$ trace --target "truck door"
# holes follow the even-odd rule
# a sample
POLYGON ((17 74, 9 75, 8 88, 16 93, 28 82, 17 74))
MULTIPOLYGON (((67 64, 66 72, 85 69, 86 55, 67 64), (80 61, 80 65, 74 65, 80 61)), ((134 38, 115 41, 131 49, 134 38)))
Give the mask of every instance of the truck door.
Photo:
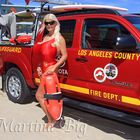
MULTIPOLYGON (((87 100, 96 103, 104 104, 114 106, 116 107, 121 106, 128 108, 135 108, 139 102, 139 92, 138 94, 140 80, 139 66, 139 60, 140 54, 135 52, 130 49, 123 51, 119 51, 115 48, 116 42, 113 41, 118 37, 123 36, 125 37, 130 36, 136 40, 133 34, 132 27, 126 25, 124 19, 118 20, 114 16, 114 19, 109 17, 107 18, 102 18, 98 16, 97 18, 91 18, 86 17, 83 21, 77 23, 76 27, 77 30, 74 37, 74 42, 72 48, 69 49, 68 64, 68 68, 69 76, 66 83, 71 86, 67 86, 63 87, 68 90, 71 94, 70 95, 75 98, 79 98, 83 100, 87 100), (78 39, 78 37, 81 36, 81 39, 78 39), (80 42, 78 45, 78 40, 80 42), (83 27, 80 26, 83 25, 83 27)), ((139 46, 139 43, 137 41, 137 46, 139 46)))
MULTIPOLYGON (((67 61, 63 64, 61 65, 58 71, 60 79, 62 82, 66 82, 66 79, 69 80, 71 76, 70 77, 71 73, 71 68, 70 70, 72 60, 71 56, 71 52, 73 47, 74 31, 75 31, 76 20, 72 19, 68 19, 66 20, 60 20, 61 29, 60 31, 64 38, 65 38, 66 44, 67 49, 68 57, 67 61)), ((58 60, 59 58, 60 57, 62 56, 58 56, 58 60)))
POLYGON ((76 20, 73 18, 70 19, 64 20, 60 20, 61 30, 61 32, 64 37, 66 41, 67 50, 68 54, 68 58, 66 63, 58 70, 59 75, 61 84, 61 88, 64 90, 62 91, 66 90, 66 94, 72 96, 74 95, 75 98, 78 97, 78 93, 85 88, 79 88, 88 84, 86 82, 86 78, 87 79, 85 74, 86 70, 87 70, 85 66, 86 60, 85 60, 78 55, 80 49, 81 39, 81 35, 82 26, 80 18, 79 18, 76 20))
MULTIPOLYGON (((123 51, 117 50, 115 41, 121 36, 125 37, 130 36, 136 41, 134 37, 133 32, 124 24, 117 21, 109 18, 86 18, 84 21, 82 37, 82 51, 86 51, 85 57, 87 61, 85 65, 87 71, 82 71, 84 76, 86 75, 86 81, 88 82, 89 94, 88 99, 91 100, 91 98, 95 102, 99 102, 107 104, 116 105, 123 105, 127 106, 132 107, 132 105, 137 106, 138 102, 137 103, 134 101, 138 101, 140 96, 138 92, 140 83, 140 79, 139 66, 140 66, 139 61, 140 54, 135 52, 137 51, 130 49, 123 51)), ((74 77, 77 79, 81 80, 80 77, 74 77)), ((138 42, 136 47, 140 46, 138 42)), ((81 67, 80 63, 77 67, 81 67)))

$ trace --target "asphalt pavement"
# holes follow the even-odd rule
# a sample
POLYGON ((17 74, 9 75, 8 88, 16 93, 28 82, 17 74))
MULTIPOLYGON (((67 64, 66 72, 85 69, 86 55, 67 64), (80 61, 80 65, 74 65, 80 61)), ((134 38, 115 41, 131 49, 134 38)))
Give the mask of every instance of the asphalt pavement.
POLYGON ((56 124, 54 128, 45 129, 45 124, 47 121, 47 119, 40 107, 38 103, 34 99, 31 103, 27 104, 17 104, 10 101, 7 97, 6 93, 0 91, 0 138, 3 140, 58 140, 140 140, 140 128, 125 124, 121 123, 98 116, 95 115, 90 113, 85 112, 65 106, 64 105, 63 114, 64 120, 61 121, 56 124))

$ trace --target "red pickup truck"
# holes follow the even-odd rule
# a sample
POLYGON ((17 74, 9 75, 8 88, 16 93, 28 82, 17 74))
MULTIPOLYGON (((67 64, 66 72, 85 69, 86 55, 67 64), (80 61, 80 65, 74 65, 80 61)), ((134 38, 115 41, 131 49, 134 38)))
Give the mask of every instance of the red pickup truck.
MULTIPOLYGON (((136 15, 128 14, 121 15, 118 11, 125 11, 126 9, 117 7, 88 5, 74 6, 54 6, 51 10, 51 12, 56 14, 61 24, 61 34, 65 37, 67 45, 68 57, 67 61, 59 68, 58 72, 62 90, 65 96, 69 97, 64 99, 69 105, 73 105, 80 108, 80 109, 89 110, 96 114, 126 122, 131 124, 140 125, 140 71, 140 16, 136 15)), ((39 59, 34 49, 36 47, 36 43, 42 39, 43 34, 38 33, 38 30, 41 25, 41 22, 44 15, 50 12, 44 9, 43 8, 41 13, 37 10, 23 12, 16 14, 17 25, 19 36, 25 37, 22 32, 26 32, 26 37, 29 36, 32 38, 26 42, 18 42, 17 39, 15 44, 7 40, 2 39, 0 43, 0 74, 7 94, 10 100, 16 103, 24 103, 30 100, 31 90, 37 89, 37 86, 40 80, 37 76, 36 68, 39 63, 39 59), (27 30, 21 28, 25 22, 27 30)))

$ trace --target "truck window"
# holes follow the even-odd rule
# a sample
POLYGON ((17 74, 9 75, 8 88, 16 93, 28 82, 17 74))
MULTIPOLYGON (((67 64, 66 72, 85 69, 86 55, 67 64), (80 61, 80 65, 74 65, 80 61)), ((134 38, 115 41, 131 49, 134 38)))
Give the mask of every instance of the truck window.
POLYGON ((130 22, 140 31, 140 16, 124 16, 124 18, 130 22))
POLYGON ((76 22, 75 20, 64 20, 66 21, 62 20, 64 21, 60 21, 60 26, 61 30, 60 31, 61 33, 64 37, 66 41, 66 45, 68 49, 69 48, 72 47, 72 43, 74 34, 74 30, 76 22))
POLYGON ((121 35, 126 36, 131 35, 129 31, 120 24, 115 21, 107 19, 86 19, 84 23, 82 38, 82 48, 87 49, 109 49, 113 50, 113 46, 116 44, 115 39, 116 38, 121 35))
POLYGON ((18 22, 16 25, 17 36, 18 35, 24 35, 25 34, 33 36, 32 35, 33 22, 18 22))
POLYGON ((33 23, 35 19, 35 15, 34 17, 31 13, 27 12, 19 13, 21 12, 17 13, 13 15, 12 15, 13 13, 8 14, 3 16, 3 19, 1 20, 4 20, 3 25, 2 27, 1 25, 0 38, 1 42, 0 43, 3 44, 11 44, 9 40, 11 38, 20 36, 24 35, 28 35, 32 37, 33 27, 33 23), (8 21, 7 19, 7 25, 6 23, 6 19, 4 17, 7 17, 8 21), (11 23, 10 20, 11 20, 14 19, 11 23))

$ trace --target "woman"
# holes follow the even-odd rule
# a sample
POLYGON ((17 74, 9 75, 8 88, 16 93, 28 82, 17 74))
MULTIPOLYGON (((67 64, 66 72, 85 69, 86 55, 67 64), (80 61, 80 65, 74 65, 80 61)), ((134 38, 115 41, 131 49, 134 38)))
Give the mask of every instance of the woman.
MULTIPOLYGON (((52 74, 55 72, 57 72, 57 70, 62 63, 66 60, 67 56, 66 45, 65 40, 59 31, 60 31, 60 24, 58 20, 54 14, 48 14, 44 17, 43 22, 43 24, 39 32, 46 32, 46 34, 43 38, 42 42, 38 42, 39 45, 40 43, 41 55, 42 59, 41 68, 39 67, 37 68, 38 74, 39 76, 44 75, 52 74), (56 60, 56 56, 60 54, 61 56, 61 57, 57 62, 56 60), (46 31, 47 29, 47 33, 46 31)), ((55 122, 47 110, 46 106, 44 104, 44 96, 45 90, 43 85, 41 81, 40 84, 36 94, 36 98, 40 104, 41 107, 45 113, 48 119, 48 123, 46 124, 46 128, 50 127, 54 127, 53 126, 55 122)))

